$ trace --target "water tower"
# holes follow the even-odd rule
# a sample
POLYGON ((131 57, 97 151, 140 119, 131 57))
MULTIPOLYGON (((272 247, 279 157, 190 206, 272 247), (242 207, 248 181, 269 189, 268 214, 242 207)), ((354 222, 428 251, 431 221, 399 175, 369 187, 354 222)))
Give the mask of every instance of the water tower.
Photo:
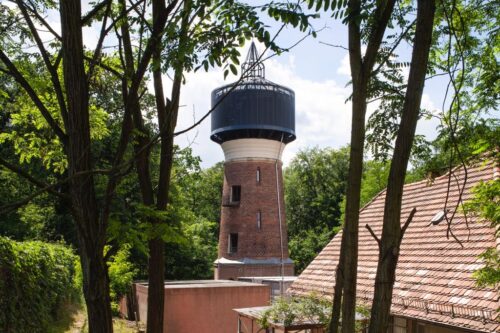
POLYGON ((216 107, 211 116, 211 139, 221 145, 225 155, 224 178, 221 213, 218 258, 215 262, 215 279, 236 279, 236 277, 293 275, 294 267, 288 255, 287 232, 285 220, 281 155, 286 144, 295 140, 295 103, 294 92, 290 89, 266 80, 264 66, 259 60, 255 45, 252 42, 246 60, 242 65, 242 78, 239 83, 228 84, 212 91, 212 107, 216 107))

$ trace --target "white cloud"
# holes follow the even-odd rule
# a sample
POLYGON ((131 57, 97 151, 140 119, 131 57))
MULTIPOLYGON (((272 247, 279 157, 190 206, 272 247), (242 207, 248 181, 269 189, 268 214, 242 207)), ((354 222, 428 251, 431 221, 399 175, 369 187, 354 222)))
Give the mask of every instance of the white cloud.
MULTIPOLYGON (((283 159, 286 166, 300 149, 313 146, 338 148, 349 143, 351 128, 351 103, 344 103, 350 94, 351 86, 345 87, 348 77, 343 81, 306 79, 298 75, 295 70, 295 60, 294 56, 289 56, 286 62, 282 62, 285 58, 271 58, 265 62, 267 79, 295 90, 296 114, 296 129, 297 139, 288 145, 284 152, 283 159)), ((210 109, 211 101, 211 91, 219 86, 235 81, 237 77, 230 75, 224 82, 222 70, 212 70, 207 73, 202 71, 186 74, 186 83, 181 90, 181 108, 178 121, 177 131, 187 128, 200 118, 210 109)), ((194 130, 176 138, 176 143, 183 147, 190 145, 196 155, 202 158, 204 167, 210 166, 224 158, 221 148, 209 139, 210 135, 210 116, 203 123, 194 130)), ((437 119, 427 120, 422 119, 419 123, 417 130, 417 134, 423 134, 430 138, 434 138, 436 134, 437 119)), ((437 110, 428 94, 424 94, 422 101, 422 107, 431 110, 437 110)), ((345 69, 349 70, 348 57, 345 56, 336 72, 350 75, 345 69)), ((377 108, 378 102, 369 104, 366 119, 377 108)), ((247 47, 241 51, 242 57, 246 56, 247 47)), ((167 93, 171 87, 166 87, 167 93)), ((165 77, 166 84, 169 79, 165 77)), ((264 47, 258 47, 261 51, 264 47)))
MULTIPOLYGON (((432 140, 436 138, 437 134, 437 127, 440 123, 436 117, 429 119, 421 118, 417 125, 416 134, 425 135, 428 140, 432 140)), ((430 97, 427 93, 423 93, 421 103, 421 108, 426 110, 434 114, 441 114, 441 109, 436 107, 430 97)))
POLYGON ((350 77, 351 74, 350 69, 349 55, 347 52, 342 59, 341 62, 341 63, 336 72, 340 75, 344 75, 350 77))
MULTIPOLYGON (((266 78, 276 83, 287 86, 295 91, 296 103, 296 126, 297 140, 286 147, 283 158, 286 165, 299 149, 311 146, 324 147, 328 146, 339 147, 347 144, 350 136, 350 105, 344 102, 350 92, 332 80, 322 81, 314 81, 301 78, 293 72, 294 62, 293 57, 289 57, 288 65, 282 64, 275 58, 266 61, 266 78)), ((193 116, 198 119, 210 109, 210 94, 212 90, 228 82, 235 81, 234 77, 224 81, 222 71, 212 71, 207 73, 201 72, 186 75, 186 85, 182 88, 181 102, 184 106, 180 112, 177 130, 183 129, 193 124, 193 116)), ((222 151, 217 144, 209 140, 210 132, 210 119, 207 119, 194 131, 176 138, 176 143, 182 146, 191 145, 195 154, 201 155, 204 166, 209 166, 223 159, 222 151)))

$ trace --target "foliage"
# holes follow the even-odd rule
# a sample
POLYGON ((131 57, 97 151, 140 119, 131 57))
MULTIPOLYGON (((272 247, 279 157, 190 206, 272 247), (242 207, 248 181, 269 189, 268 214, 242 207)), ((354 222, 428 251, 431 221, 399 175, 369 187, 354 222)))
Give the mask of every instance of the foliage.
POLYGON ((183 239, 178 242, 166 242, 166 254, 167 252, 165 267, 167 279, 209 279, 213 278, 213 263, 217 256, 217 239, 214 235, 217 228, 217 223, 209 221, 203 218, 195 218, 194 220, 185 222, 182 227, 183 235, 183 239))
POLYGON ((332 228, 339 225, 340 209, 340 203, 345 192, 348 161, 348 148, 337 150, 329 148, 309 148, 298 153, 284 172, 285 184, 285 198, 287 206, 287 215, 289 235, 293 236, 304 230, 327 227, 332 228))
MULTIPOLYGON (((130 247, 130 260, 138 270, 136 278, 146 278, 148 257, 147 242, 154 235, 160 235, 166 243, 165 257, 166 261, 165 265, 166 279, 188 279, 211 278, 213 274, 213 263, 217 255, 218 229, 218 222, 220 211, 220 193, 222 189, 222 164, 201 171, 199 157, 193 156, 190 148, 182 149, 175 147, 172 175, 169 198, 170 202, 167 211, 158 211, 151 207, 144 206, 140 201, 137 178, 135 174, 126 177, 118 188, 115 212, 112 215, 108 229, 108 242, 114 251, 123 247, 130 247), (167 221, 161 228, 152 225, 148 221, 150 217, 167 221)), ((157 177, 155 172, 158 168, 157 151, 153 151, 152 156, 153 179, 157 177)))
POLYGON ((335 228, 341 225, 341 204, 346 188, 346 177, 348 169, 348 148, 343 148, 336 150, 329 148, 322 149, 316 148, 309 148, 299 152, 284 171, 285 199, 287 210, 287 223, 289 238, 290 256, 294 260, 298 274, 302 271, 333 236, 336 232, 335 228))
POLYGON ((413 168, 413 175, 416 179, 431 178, 441 175, 447 172, 449 168, 460 164, 463 162, 469 162, 474 159, 481 159, 482 154, 495 154, 498 144, 498 137, 500 137, 500 120, 493 118, 480 119, 469 122, 461 122, 454 132, 455 143, 450 140, 450 132, 448 128, 440 126, 437 138, 431 142, 427 144, 426 151, 419 156, 412 159, 413 168))
MULTIPOLYGON (((442 110, 420 110, 420 117, 429 119, 434 117, 440 120, 438 128, 438 138, 431 144, 422 136, 416 136, 412 152, 413 163, 428 159, 432 156, 432 163, 427 166, 434 172, 461 162, 471 156, 470 143, 474 143, 484 135, 489 136, 482 130, 486 127, 493 128, 491 121, 498 123, 495 114, 498 110, 500 89, 498 51, 500 33, 497 28, 500 20, 499 10, 500 5, 493 1, 481 1, 479 6, 476 1, 454 1, 450 2, 437 2, 437 7, 433 40, 429 56, 428 79, 448 85, 443 99, 442 110)), ((387 36, 388 42, 384 42, 378 61, 379 68, 371 84, 370 98, 381 102, 370 117, 367 126, 367 147, 376 159, 386 160, 391 156, 403 104, 406 81, 401 71, 408 66, 404 61, 397 67, 398 52, 401 48, 397 45, 402 41, 412 37, 415 22, 408 20, 410 12, 414 11, 413 4, 409 2, 400 7, 394 16, 402 30, 409 33, 403 34, 393 31, 387 36)))
MULTIPOLYGON (((487 182, 481 182, 472 189, 473 197, 465 203, 464 208, 466 212, 478 215, 483 222, 491 223, 491 227, 495 229, 497 238, 500 234, 499 228, 500 224, 500 179, 495 179, 487 182)), ((486 266, 474 272, 473 276, 476 279, 479 286, 497 286, 500 282, 500 254, 497 248, 490 248, 479 256, 484 262, 486 266)))
POLYGON ((389 164, 387 163, 374 160, 364 162, 363 176, 360 197, 361 203, 361 207, 365 205, 371 200, 380 192, 386 188, 387 184, 387 180, 389 173, 389 164))
POLYGON ((274 301, 271 307, 267 309, 263 312, 258 320, 258 324, 263 328, 268 328, 271 323, 277 323, 282 324, 286 327, 299 322, 309 322, 318 323, 326 326, 329 321, 329 315, 331 307, 331 302, 315 294, 311 294, 305 297, 301 297, 279 298, 274 301))
POLYGON ((293 259, 295 266, 294 266, 296 274, 300 274, 318 254, 330 241, 334 235, 336 231, 326 228, 320 229, 315 229, 303 230, 293 237, 290 237, 288 245, 291 258, 293 259))
POLYGON ((474 272, 473 276, 476 280, 478 286, 482 287, 487 286, 496 287, 500 282, 500 252, 494 248, 490 248, 487 250, 478 257, 486 263, 484 267, 474 272))
MULTIPOLYGON (((291 325, 305 322, 320 324, 326 328, 330 320, 332 303, 324 297, 312 293, 306 296, 293 296, 286 298, 279 298, 273 301, 273 304, 261 314, 257 321, 260 327, 264 328, 268 328, 271 323, 281 324, 286 327, 291 325)), ((365 306, 360 304, 356 306, 356 312, 366 318, 369 314, 369 309, 365 306)), ((359 321, 356 325, 356 332, 361 332, 365 324, 359 321)))
POLYGON ((217 255, 218 229, 218 222, 220 211, 220 194, 222 190, 222 169, 221 165, 201 171, 199 157, 193 156, 190 148, 176 150, 172 174, 172 181, 170 189, 170 207, 173 212, 170 222, 179 226, 179 239, 166 242, 166 262, 165 266, 166 278, 173 279, 196 279, 213 277, 213 263, 217 255), (209 218, 218 218, 213 221, 209 218))
POLYGON ((192 211, 210 221, 216 222, 220 221, 220 202, 222 194, 223 182, 223 171, 224 167, 222 161, 209 168, 200 170, 199 172, 191 173, 190 175, 191 179, 185 179, 192 184, 190 185, 186 185, 182 187, 186 193, 186 199, 191 208, 192 211))
POLYGON ((49 322, 56 319, 59 308, 67 302, 79 301, 81 291, 76 280, 78 261, 72 250, 60 244, 50 244, 37 241, 25 242, 16 242, 0 236, 0 329, 4 332, 45 332, 49 322))
POLYGON ((125 244, 119 249, 115 255, 113 255, 108 263, 108 272, 110 283, 111 309, 117 316, 119 312, 119 300, 129 291, 133 281, 138 272, 134 265, 130 260, 130 245, 125 244))
MULTIPOLYGON (((89 12, 81 18, 82 4, 50 1, 21 1, 0 5, 3 14, 0 18, 0 103, 8 111, 2 118, 1 145, 9 148, 15 155, 15 167, 9 170, 22 174, 16 167, 39 165, 50 177, 46 178, 27 172, 32 183, 61 199, 68 207, 76 224, 82 262, 84 271, 85 295, 88 301, 90 330, 111 330, 110 308, 105 294, 108 289, 103 254, 108 239, 115 250, 123 241, 118 235, 126 229, 135 231, 130 238, 135 246, 147 241, 159 247, 150 246, 151 265, 150 276, 160 271, 154 268, 163 266, 161 248, 164 242, 179 243, 182 229, 190 215, 185 206, 166 208, 168 200, 173 134, 164 132, 167 126, 173 133, 177 118, 178 98, 184 72, 193 70, 201 64, 205 69, 230 61, 229 69, 235 74, 239 54, 237 48, 254 36, 277 54, 284 50, 277 46, 258 14, 258 10, 266 10, 304 31, 308 28, 307 16, 296 6, 287 7, 287 2, 256 6, 233 0, 195 0, 178 2, 152 1, 130 5, 125 1, 90 4, 89 12), (161 77, 160 69, 165 73, 175 71, 172 96, 165 96, 160 82, 155 81, 157 107, 159 128, 146 123, 148 111, 139 104, 144 102, 147 76, 152 70, 154 78, 161 77), (132 170, 135 161, 144 201, 140 203, 137 192, 127 197, 115 197, 115 191, 124 190, 121 183, 132 170), (94 50, 85 49, 81 38, 82 27, 95 24, 103 26, 94 50), (119 208, 134 207, 131 221, 122 228, 117 225, 128 215, 119 208), (150 167, 151 151, 161 161, 152 172, 150 167), (60 23, 45 19, 56 12, 60 14, 60 23), (161 136, 161 156, 156 144, 161 136), (105 229, 112 224, 112 230, 105 229)), ((41 230, 45 216, 54 215, 55 209, 50 205, 31 205, 18 212, 36 233, 41 230)), ((34 198, 16 202, 20 206, 34 198)))

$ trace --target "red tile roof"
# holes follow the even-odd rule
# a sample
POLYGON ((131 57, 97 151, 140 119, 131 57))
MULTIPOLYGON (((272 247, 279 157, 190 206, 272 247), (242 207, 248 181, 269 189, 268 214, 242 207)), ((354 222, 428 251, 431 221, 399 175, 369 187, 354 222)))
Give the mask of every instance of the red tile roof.
MULTIPOLYGON (((444 209, 448 184, 448 175, 437 178, 431 183, 424 181, 405 185, 404 190, 402 210, 402 224, 414 206, 418 210, 406 232, 401 247, 394 288, 391 313, 395 315, 420 319, 485 332, 500 332, 500 317, 497 311, 500 307, 498 289, 477 287, 471 273, 483 265, 477 256, 490 247, 500 248, 499 240, 488 223, 480 222, 477 217, 469 216, 465 218, 460 208, 451 222, 451 231, 461 241, 463 248, 451 235, 447 238, 447 224, 445 219, 435 226, 429 223, 436 213, 444 209)), ((378 257, 378 246, 364 225, 369 224, 379 238, 381 233, 385 195, 384 190, 360 211, 358 282, 357 296, 360 302, 371 305, 378 257)), ((315 291, 331 298, 335 279, 335 271, 339 256, 341 234, 337 234, 331 241, 303 272, 288 291, 299 296, 315 291)), ((457 203, 460 189, 464 188, 463 201, 471 197, 470 189, 480 181, 494 180, 494 164, 467 168, 468 177, 464 187, 464 168, 456 168, 453 173, 447 207, 452 212, 457 203)))

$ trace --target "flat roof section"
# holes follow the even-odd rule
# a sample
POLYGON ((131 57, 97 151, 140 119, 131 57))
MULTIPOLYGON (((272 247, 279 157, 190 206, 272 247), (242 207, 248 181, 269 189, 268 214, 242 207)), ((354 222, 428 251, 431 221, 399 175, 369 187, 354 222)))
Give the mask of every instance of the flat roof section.
MULTIPOLYGON (((233 287, 260 287, 263 285, 259 283, 248 282, 244 281, 226 280, 184 280, 182 281, 165 281, 165 289, 173 289, 196 288, 202 288, 233 287)), ((137 284, 148 287, 148 282, 137 282, 137 284)))

